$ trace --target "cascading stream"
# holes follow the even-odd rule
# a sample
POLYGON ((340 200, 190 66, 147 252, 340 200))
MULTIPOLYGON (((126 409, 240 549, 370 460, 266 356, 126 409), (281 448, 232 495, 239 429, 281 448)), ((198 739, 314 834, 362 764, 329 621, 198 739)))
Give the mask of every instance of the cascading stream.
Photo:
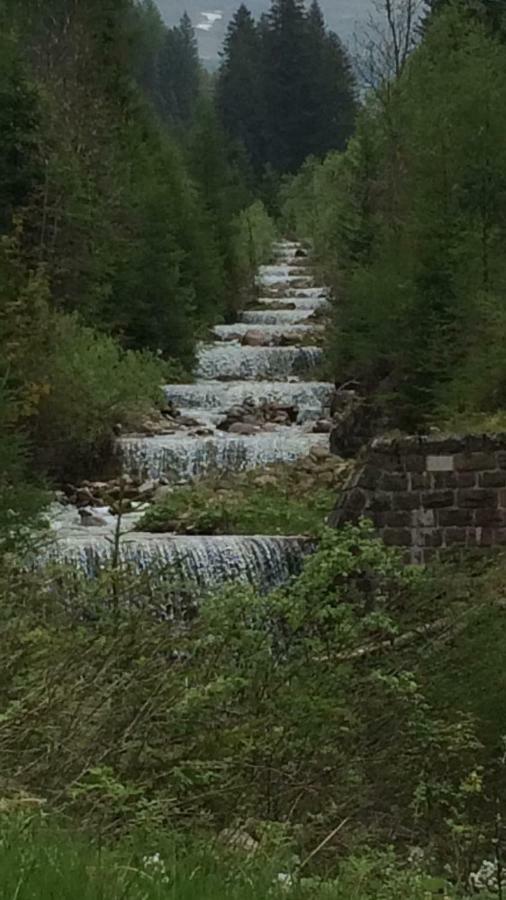
MULTIPOLYGON (((321 317, 329 310, 328 289, 315 286, 304 248, 299 243, 282 241, 273 245, 274 264, 260 267, 257 278, 259 298, 239 315, 238 323, 214 327, 214 343, 199 345, 194 383, 164 386, 166 400, 178 409, 185 426, 153 435, 126 435, 117 441, 124 474, 149 479, 183 482, 215 472, 234 472, 278 462, 294 462, 316 448, 328 448, 328 434, 312 434, 312 423, 329 412, 334 386, 315 378, 323 351, 314 342, 324 329, 321 317), (249 403, 253 408, 268 404, 297 410, 292 424, 275 423, 233 434, 220 427, 230 409, 249 403)), ((300 537, 155 535, 129 531, 120 538, 121 557, 143 569, 152 562, 168 567, 170 571, 202 588, 237 579, 268 589, 285 581, 300 570, 304 555, 312 549, 309 540, 300 537)), ((100 528, 80 526, 76 509, 55 518, 56 540, 45 550, 45 558, 65 560, 91 574, 112 555, 115 518, 106 516, 100 528)), ((140 515, 127 517, 127 528, 133 527, 140 515)))

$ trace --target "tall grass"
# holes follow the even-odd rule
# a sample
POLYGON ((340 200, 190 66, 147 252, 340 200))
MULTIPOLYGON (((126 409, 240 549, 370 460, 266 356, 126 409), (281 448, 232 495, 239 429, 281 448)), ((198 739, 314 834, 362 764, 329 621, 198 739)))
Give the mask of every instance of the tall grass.
POLYGON ((343 866, 342 877, 334 881, 297 878, 277 870, 275 861, 261 853, 250 855, 244 851, 232 851, 223 843, 203 844, 188 848, 162 832, 142 840, 127 840, 116 846, 102 846, 99 840, 72 833, 60 826, 54 827, 37 813, 33 818, 11 814, 0 816, 0 900, 177 900, 280 900, 287 897, 317 900, 429 900, 438 896, 453 900, 456 896, 443 881, 393 865, 393 858, 387 854, 351 859, 343 866))

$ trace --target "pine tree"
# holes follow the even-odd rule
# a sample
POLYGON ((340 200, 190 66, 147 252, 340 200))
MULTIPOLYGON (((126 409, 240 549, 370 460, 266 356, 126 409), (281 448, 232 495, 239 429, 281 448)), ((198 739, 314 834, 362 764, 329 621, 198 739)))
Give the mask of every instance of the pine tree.
POLYGON ((167 31, 159 54, 158 67, 159 110, 164 120, 169 123, 188 123, 191 119, 200 88, 200 65, 196 37, 190 18, 185 14, 178 26, 167 31))
POLYGON ((265 64, 266 108, 266 140, 268 147, 268 160, 278 171, 294 171, 299 168, 307 154, 306 137, 309 131, 313 112, 311 108, 307 90, 311 63, 307 38, 305 11, 302 0, 274 0, 267 21, 264 55, 265 64))
POLYGON ((235 14, 229 26, 225 40, 222 63, 220 69, 216 93, 217 106, 223 124, 228 134, 242 143, 248 154, 252 164, 257 171, 262 168, 265 160, 265 153, 263 136, 264 128, 263 74, 261 65, 262 45, 259 31, 248 8, 243 3, 235 14))

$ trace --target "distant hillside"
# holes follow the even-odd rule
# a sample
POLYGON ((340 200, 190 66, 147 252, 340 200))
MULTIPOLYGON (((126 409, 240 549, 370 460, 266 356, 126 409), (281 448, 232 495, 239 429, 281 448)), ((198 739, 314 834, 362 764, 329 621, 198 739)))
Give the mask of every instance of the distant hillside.
MULTIPOLYGON (((217 59, 229 19, 240 4, 240 0, 156 0, 167 24, 175 24, 186 10, 189 14, 196 28, 199 39, 201 55, 208 62, 217 59)), ((329 27, 336 31, 344 40, 349 42, 371 6, 371 0, 321 0, 321 5, 326 17, 329 27)), ((246 0, 246 3, 255 16, 259 16, 269 8, 269 0, 246 0)))

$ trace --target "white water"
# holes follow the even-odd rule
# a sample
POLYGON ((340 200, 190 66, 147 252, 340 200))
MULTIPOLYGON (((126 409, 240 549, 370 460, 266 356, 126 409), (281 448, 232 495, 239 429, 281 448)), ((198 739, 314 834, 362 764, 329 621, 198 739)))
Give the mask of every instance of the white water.
MULTIPOLYGON (((120 537, 120 557, 122 561, 133 563, 141 569, 156 565, 168 568, 165 577, 171 581, 178 577, 205 589, 234 580, 254 584, 263 590, 278 586, 300 571, 304 556, 311 550, 311 543, 304 537, 231 536, 175 536, 133 532, 120 537)), ((110 534, 103 529, 87 529, 87 534, 77 527, 68 529, 58 542, 48 546, 43 555, 45 562, 54 560, 77 566, 92 575, 111 558, 113 550, 110 534)), ((163 569, 159 573, 160 581, 164 578, 163 569)))
MULTIPOLYGON (((305 379, 320 361, 323 353, 317 346, 243 346, 237 341, 225 341, 231 335, 242 336, 255 325, 274 342, 284 334, 304 334, 310 343, 313 324, 308 321, 315 311, 325 311, 329 306, 327 288, 314 287, 310 271, 296 255, 299 244, 283 241, 273 246, 278 262, 259 271, 257 284, 275 289, 276 296, 258 298, 257 308, 242 312, 238 325, 218 326, 214 329, 218 342, 199 346, 194 384, 165 385, 164 394, 180 411, 206 428, 200 435, 197 428, 187 427, 170 435, 143 436, 130 435, 117 440, 124 472, 154 479, 167 476, 176 481, 185 481, 214 472, 228 472, 261 467, 273 462, 292 462, 307 455, 313 447, 328 447, 328 436, 309 433, 302 423, 317 419, 329 409, 334 385, 305 379), (222 432, 216 428, 230 408, 251 399, 255 404, 274 403, 298 408, 298 424, 245 436, 222 432)), ((308 540, 298 537, 243 536, 200 536, 156 535, 129 531, 120 538, 120 556, 142 569, 154 562, 167 567, 170 579, 176 575, 203 588, 235 579, 250 582, 265 590, 281 583, 300 570, 304 555, 312 549, 308 540)), ((80 525, 76 510, 63 510, 53 524, 56 540, 45 550, 46 559, 57 559, 76 564, 91 574, 111 557, 116 519, 100 510, 104 524, 94 528, 80 525)), ((139 517, 139 512, 124 517, 123 527, 133 528, 139 517)))
POLYGON ((321 348, 308 346, 300 347, 251 347, 232 342, 225 346, 221 344, 205 345, 198 351, 196 374, 199 379, 232 379, 236 380, 265 378, 270 379, 281 379, 307 371, 315 367, 321 361, 322 352, 321 348))
POLYGON ((164 388, 166 397, 177 406, 186 408, 189 412, 197 409, 225 411, 250 399, 257 404, 270 403, 277 403, 300 408, 318 406, 322 409, 329 406, 333 391, 333 384, 324 382, 308 382, 295 379, 289 381, 232 381, 224 382, 216 380, 200 381, 194 384, 168 385, 164 388))
POLYGON ((179 481, 186 480, 215 472, 241 471, 267 465, 274 462, 293 462, 298 458, 308 455, 314 446, 328 446, 328 436, 306 433, 296 426, 288 427, 280 426, 277 431, 245 436, 216 431, 212 436, 161 435, 148 438, 140 437, 130 437, 119 440, 124 468, 132 475, 156 479, 162 476, 169 476, 179 481))
POLYGON ((266 344, 286 338, 305 336, 310 340, 312 336, 324 330, 315 322, 312 326, 301 324, 283 324, 278 321, 270 324, 259 324, 257 328, 252 328, 250 324, 241 323, 237 323, 233 325, 218 325, 213 328, 213 333, 218 340, 223 341, 239 340, 253 331, 263 335, 266 344))
MULTIPOLYGON (((310 308, 304 309, 300 309, 260 310, 248 310, 243 312, 240 316, 240 321, 248 326, 248 330, 254 325, 275 325, 277 330, 285 330, 286 325, 291 329, 294 325, 307 323, 314 315, 314 309, 310 308)), ((319 322, 316 318, 315 325, 319 322)))
POLYGON ((318 310, 330 311, 330 305, 325 294, 312 294, 292 295, 285 292, 284 296, 280 297, 260 297, 257 302, 262 306, 267 306, 271 308, 270 312, 274 312, 278 311, 272 307, 279 307, 282 309, 303 310, 309 310, 313 311, 318 310))

